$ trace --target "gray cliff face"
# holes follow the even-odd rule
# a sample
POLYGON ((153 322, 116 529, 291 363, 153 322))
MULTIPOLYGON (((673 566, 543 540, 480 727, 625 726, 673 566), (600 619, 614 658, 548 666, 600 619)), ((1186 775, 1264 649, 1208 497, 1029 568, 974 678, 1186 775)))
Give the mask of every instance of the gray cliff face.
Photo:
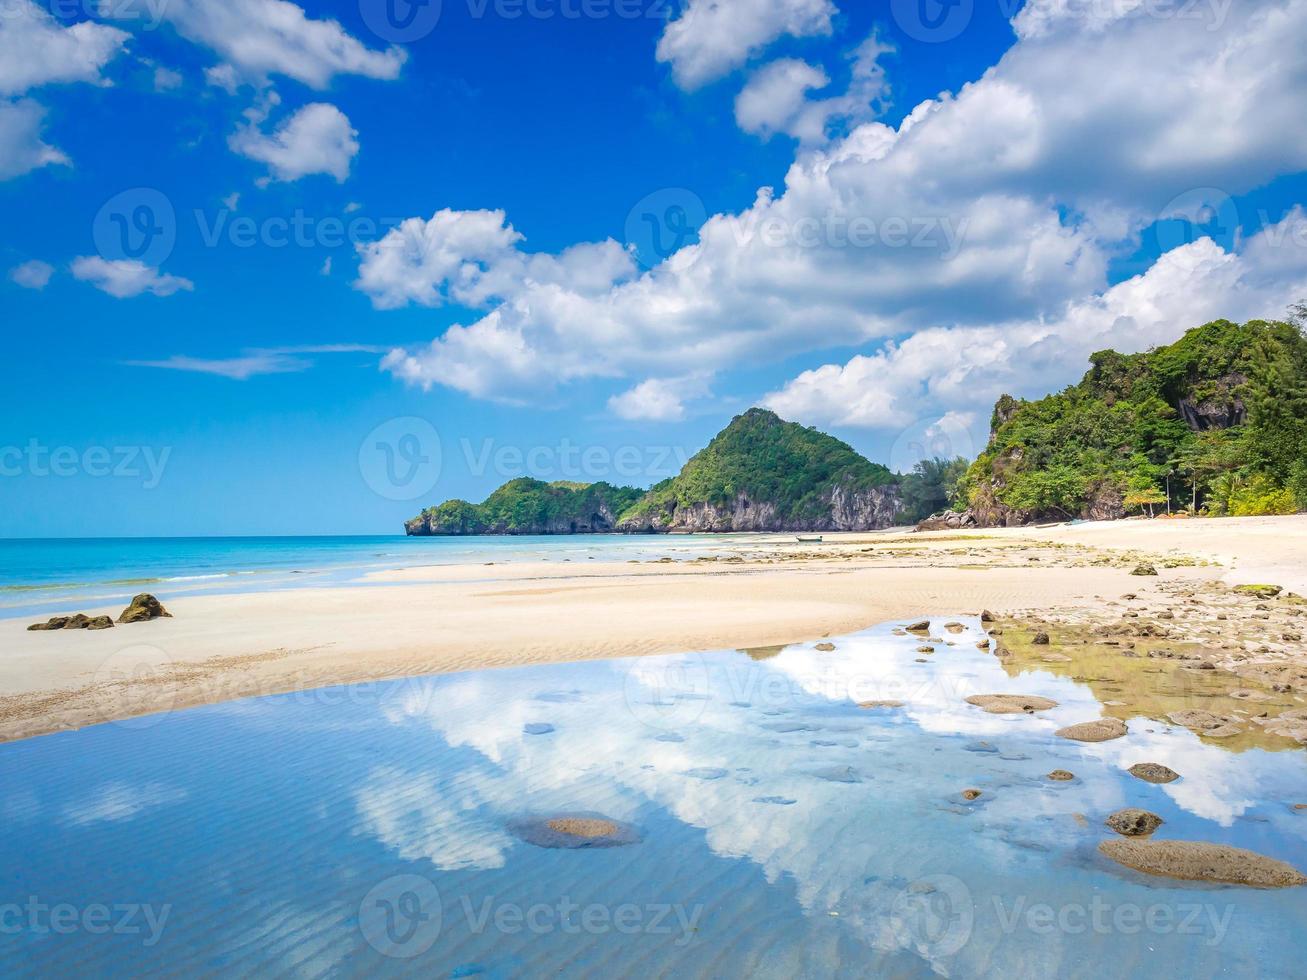
POLYGON ((646 523, 624 522, 617 529, 621 531, 640 532, 757 532, 857 531, 874 530, 892 526, 900 505, 897 485, 890 485, 868 490, 854 491, 838 486, 831 489, 824 502, 824 513, 812 519, 780 519, 774 503, 753 501, 741 494, 728 506, 722 507, 703 502, 677 509, 669 515, 661 515, 646 523))

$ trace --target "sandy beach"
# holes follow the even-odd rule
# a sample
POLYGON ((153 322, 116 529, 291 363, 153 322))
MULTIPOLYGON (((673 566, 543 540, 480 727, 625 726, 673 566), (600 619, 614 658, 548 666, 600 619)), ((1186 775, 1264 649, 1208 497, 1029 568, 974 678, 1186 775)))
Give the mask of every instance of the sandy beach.
MULTIPOLYGON (((1109 615, 1124 592, 1160 609, 1172 602, 1176 587, 1193 594, 1248 583, 1277 584, 1288 592, 1307 593, 1307 516, 1234 520, 1142 521, 921 534, 900 532, 828 535, 821 545, 800 544, 787 534, 723 548, 691 561, 505 563, 411 568, 377 573, 351 586, 172 599, 160 594, 174 617, 98 631, 27 632, 34 617, 0 620, 0 741, 231 699, 439 672, 695 650, 768 647, 844 634, 902 617, 993 612, 1001 618, 1041 617, 1055 611, 1087 623, 1109 615), (1132 576, 1140 561, 1156 564, 1157 577, 1132 576)), ((1298 643, 1259 643, 1265 658, 1302 664, 1298 643)), ((117 616, 119 607, 82 611, 117 616)))

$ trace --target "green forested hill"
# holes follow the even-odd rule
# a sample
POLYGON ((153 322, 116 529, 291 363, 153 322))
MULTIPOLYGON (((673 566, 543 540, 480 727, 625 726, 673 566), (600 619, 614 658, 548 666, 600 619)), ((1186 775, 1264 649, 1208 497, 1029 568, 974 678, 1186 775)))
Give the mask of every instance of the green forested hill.
POLYGON ((510 481, 496 490, 481 505, 454 499, 428 509, 405 526, 409 535, 530 534, 586 533, 612 530, 618 515, 642 496, 643 490, 630 487, 619 487, 606 483, 587 484, 561 481, 549 483, 525 477, 510 481))
POLYGON ((959 489, 959 502, 968 505, 981 523, 1011 523, 1033 519, 1077 517, 1119 517, 1130 511, 1166 506, 1168 477, 1173 507, 1194 506, 1216 514, 1286 513, 1307 506, 1307 342, 1298 326, 1291 323, 1255 321, 1244 324, 1216 321, 1191 330, 1173 344, 1133 356, 1105 350, 1090 357, 1091 368, 1079 384, 1034 402, 1019 402, 1004 395, 995 408, 990 445, 971 466, 959 489))
POLYGON ((782 420, 772 411, 754 408, 737 417, 685 465, 679 475, 657 485, 619 519, 620 530, 702 529, 706 530, 831 529, 851 523, 868 526, 888 526, 897 507, 897 494, 884 492, 896 480, 887 468, 869 461, 845 443, 818 430, 782 420))

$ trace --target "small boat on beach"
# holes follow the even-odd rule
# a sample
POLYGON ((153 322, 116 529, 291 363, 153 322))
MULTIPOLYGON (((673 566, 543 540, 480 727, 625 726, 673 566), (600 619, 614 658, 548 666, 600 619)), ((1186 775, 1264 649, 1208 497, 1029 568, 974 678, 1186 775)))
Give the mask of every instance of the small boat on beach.
POLYGON ((821 543, 824 538, 820 535, 796 535, 796 541, 800 543, 821 543))

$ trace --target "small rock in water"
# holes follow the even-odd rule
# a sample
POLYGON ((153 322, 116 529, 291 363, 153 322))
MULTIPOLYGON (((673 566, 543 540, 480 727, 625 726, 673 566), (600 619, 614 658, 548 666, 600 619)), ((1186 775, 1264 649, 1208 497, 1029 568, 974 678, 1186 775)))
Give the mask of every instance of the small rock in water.
POLYGON ((1179 778, 1179 774, 1168 767, 1154 762, 1143 762, 1131 766, 1128 770, 1134 776, 1150 783, 1164 784, 1172 782, 1179 778))
POLYGON ((991 743, 984 741, 978 741, 967 744, 964 748, 965 751, 987 754, 994 754, 998 753, 999 749, 991 743))
POLYGON ((993 613, 986 609, 981 612, 980 619, 982 623, 991 623, 996 621, 996 618, 993 613))
POLYGON ((1047 779, 1055 781, 1070 781, 1075 778, 1074 774, 1068 770, 1060 769, 1056 769, 1047 774, 1047 779))
POLYGON ((1197 841, 1111 839, 1100 843, 1099 850, 1108 857, 1125 866, 1148 874, 1177 879, 1224 883, 1265 888, 1293 887, 1307 884, 1307 877, 1287 863, 1250 851, 1223 845, 1197 841))
POLYGON ((988 638, 984 640, 976 642, 977 649, 983 650, 987 650, 991 647, 991 642, 988 638))
POLYGON ((599 814, 589 813, 557 814, 550 818, 532 817, 510 822, 509 829, 522 840, 542 848, 567 849, 605 848, 639 843, 641 839, 638 831, 632 826, 599 814))
POLYGON ((857 707, 864 709, 887 709, 900 708, 904 706, 904 702, 899 700, 885 699, 887 700, 878 700, 858 702, 857 707))
POLYGON ((935 653, 935 647, 927 645, 922 646, 918 647, 916 652, 921 653, 935 653))
POLYGON ((753 802, 757 803, 787 806, 797 803, 796 799, 780 796, 765 796, 754 798, 753 802))
POLYGON ((1164 821, 1156 814, 1137 808, 1125 808, 1108 816, 1105 821, 1106 825, 1119 834, 1129 837, 1146 836, 1152 834, 1164 821))
POLYGON ((723 778, 728 774, 726 769, 713 767, 700 767, 684 771, 682 774, 688 777, 709 781, 723 778))
POLYGON ((928 621, 921 621, 911 624, 906 627, 906 632, 917 633, 929 633, 930 622, 928 621))
POLYGON ((1058 703, 1050 699, 1031 695, 1002 694, 971 695, 964 700, 969 704, 980 707, 986 712, 997 714, 1030 713, 1057 707, 1058 703))
POLYGON ((156 597, 150 594, 139 594, 133 598, 130 604, 116 621, 120 624, 136 623, 161 618, 171 618, 171 614, 167 611, 156 597))
POLYGON ((963 624, 955 622, 952 622, 945 624, 945 630, 953 634, 959 634, 965 631, 965 627, 963 624))
POLYGON ((1128 733, 1128 729, 1125 723, 1115 718, 1102 718, 1095 720, 1065 727, 1055 732, 1057 736, 1073 740, 1088 742, 1102 742, 1122 737, 1128 733))
POLYGON ((829 652, 835 650, 836 648, 834 644, 829 642, 822 642, 815 645, 815 650, 823 652, 829 652))
POLYGON ((542 735, 551 733, 556 730, 553 725, 548 723, 526 723, 523 729, 524 733, 528 735, 542 735))
POLYGON ((962 791, 962 797, 967 800, 970 801, 977 799, 982 795, 982 791, 974 788, 969 788, 962 791))

